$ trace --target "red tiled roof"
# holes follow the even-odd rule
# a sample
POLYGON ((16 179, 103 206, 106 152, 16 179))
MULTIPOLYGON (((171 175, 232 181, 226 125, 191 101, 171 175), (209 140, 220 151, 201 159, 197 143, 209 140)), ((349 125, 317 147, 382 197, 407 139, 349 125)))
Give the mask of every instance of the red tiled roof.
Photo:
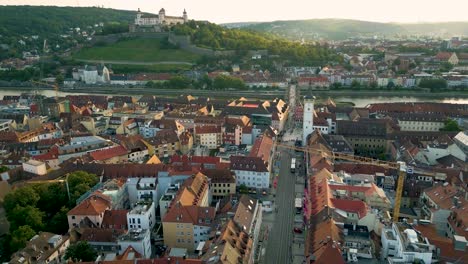
POLYGON ((268 171, 265 163, 261 158, 257 157, 234 156, 233 156, 230 157, 231 166, 231 170, 240 170, 249 171, 264 172, 268 171))
POLYGON ((204 134, 217 133, 221 133, 221 127, 217 126, 205 125, 207 126, 197 126, 196 125, 194 134, 204 134))
POLYGON ((90 153, 90 155, 94 160, 101 161, 113 158, 114 157, 123 156, 128 154, 128 151, 124 147, 119 145, 119 146, 114 147, 106 149, 95 151, 90 153))
POLYGON ((451 57, 453 53, 451 52, 440 52, 436 54, 435 58, 439 60, 447 60, 451 57))
POLYGON ((99 215, 104 212, 111 207, 111 199, 107 196, 99 192, 96 192, 76 206, 67 213, 67 215, 99 215))
POLYGON ((273 146, 273 139, 270 137, 264 134, 257 138, 250 152, 249 156, 252 157, 258 157, 262 158, 265 162, 269 162, 270 158, 270 153, 273 146))
POLYGON ((214 207, 200 207, 196 205, 184 206, 179 204, 175 204, 169 209, 164 217, 163 222, 172 222, 187 223, 191 223, 195 225, 205 225, 209 224, 213 221, 215 217, 216 211, 214 207), (206 219, 209 219, 210 221, 206 223, 206 219))
POLYGON ((440 236, 436 230, 435 225, 432 224, 428 225, 418 225, 413 227, 423 235, 423 236, 428 238, 430 243, 440 249, 440 253, 439 260, 443 263, 468 263, 468 254, 464 251, 455 250, 454 245, 452 240, 448 238, 440 236))
POLYGON ((106 210, 103 217, 102 223, 102 227, 104 228, 123 229, 127 229, 127 214, 128 210, 106 210))
POLYGON ((338 172, 341 171, 352 174, 365 174, 372 175, 376 173, 383 173, 386 175, 390 175, 390 170, 379 166, 367 164, 353 163, 338 163, 334 164, 334 171, 338 172))
POLYGON ((350 200, 338 199, 332 198, 331 200, 333 207, 347 212, 357 213, 359 218, 360 219, 367 215, 367 205, 363 201, 355 200, 350 200))
POLYGON ((217 164, 221 162, 221 158, 217 157, 205 156, 193 156, 181 155, 183 156, 177 155, 173 155, 171 158, 171 163, 180 163, 199 164, 217 164))
POLYGON ((116 242, 119 236, 125 233, 125 231, 123 230, 114 229, 94 228, 85 228, 82 233, 80 240, 84 241, 93 242, 116 242))
POLYGON ((59 151, 58 153, 58 148, 57 146, 53 146, 49 151, 49 152, 42 154, 31 157, 36 160, 44 161, 58 159, 59 151))

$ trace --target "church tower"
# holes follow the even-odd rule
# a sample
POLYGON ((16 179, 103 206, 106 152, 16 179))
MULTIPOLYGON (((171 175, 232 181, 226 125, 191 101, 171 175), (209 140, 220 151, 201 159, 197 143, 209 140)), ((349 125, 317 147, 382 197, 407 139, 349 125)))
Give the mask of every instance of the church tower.
POLYGON ((184 9, 183 15, 184 23, 187 23, 188 21, 188 16, 186 10, 184 9))
POLYGON ((160 24, 164 24, 165 18, 165 10, 166 9, 162 8, 161 9, 159 12, 159 22, 160 24))
POLYGON ((303 108, 304 106, 303 113, 303 130, 302 145, 305 146, 307 145, 307 137, 314 131, 313 128, 314 107, 315 96, 311 97, 306 96, 305 98, 304 96, 304 101, 303 108))
POLYGON ((140 22, 142 14, 140 10, 140 9, 139 7, 136 15, 135 23, 136 25, 140 25, 140 22))

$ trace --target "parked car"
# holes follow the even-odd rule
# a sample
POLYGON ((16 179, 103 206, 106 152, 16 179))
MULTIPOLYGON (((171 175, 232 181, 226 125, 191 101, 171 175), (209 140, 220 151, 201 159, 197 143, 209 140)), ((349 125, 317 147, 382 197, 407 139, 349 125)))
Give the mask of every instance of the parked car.
POLYGON ((299 227, 294 227, 294 233, 301 234, 303 233, 302 229, 298 228, 299 227))

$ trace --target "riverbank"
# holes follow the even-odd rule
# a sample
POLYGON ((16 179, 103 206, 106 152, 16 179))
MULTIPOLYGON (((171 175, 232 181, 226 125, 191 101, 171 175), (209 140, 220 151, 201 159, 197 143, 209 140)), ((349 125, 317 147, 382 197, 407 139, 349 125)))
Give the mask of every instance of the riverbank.
MULTIPOLYGON (((239 90, 218 90, 214 91, 210 90, 186 89, 162 89, 143 87, 134 87, 98 86, 93 86, 91 87, 83 87, 71 88, 61 87, 59 92, 68 93, 82 93, 105 94, 125 94, 129 95, 142 94, 153 94, 157 93, 172 94, 179 94, 181 93, 195 95, 199 94, 204 95, 208 94, 211 95, 214 93, 219 96, 238 94, 248 94, 262 96, 262 95, 275 96, 285 96, 285 89, 265 90, 260 89, 243 91, 239 90)), ((357 91, 353 90, 311 90, 301 89, 301 94, 312 94, 318 96, 347 96, 351 97, 374 96, 397 96, 420 97, 440 98, 455 97, 468 98, 468 92, 458 91, 432 92, 428 92, 401 90, 390 91, 374 90, 361 90, 357 91)), ((0 91, 22 91, 26 92, 31 91, 53 91, 53 88, 43 88, 22 86, 24 87, 0 87, 0 91)))
MULTIPOLYGON (((420 102, 424 101, 431 102, 461 103, 468 104, 468 93, 458 92, 434 93, 427 92, 391 91, 376 91, 326 90, 322 91, 310 90, 302 90, 300 95, 313 95, 317 97, 319 101, 329 98, 331 98, 338 102, 348 102, 353 103, 358 107, 363 107, 370 103, 389 102, 420 102)), ((198 90, 189 89, 179 90, 163 89, 140 87, 113 87, 99 86, 97 87, 90 87, 68 88, 62 87, 58 93, 59 96, 86 94, 107 95, 130 95, 134 96, 143 95, 155 95, 173 97, 183 94, 190 94, 194 96, 213 97, 217 99, 235 99, 241 97, 256 99, 263 99, 286 98, 286 89, 266 90, 226 91, 198 90)), ((33 93, 33 92, 50 97, 55 96, 55 91, 50 88, 24 87, 0 87, 0 99, 5 95, 18 95, 25 92, 33 93)))

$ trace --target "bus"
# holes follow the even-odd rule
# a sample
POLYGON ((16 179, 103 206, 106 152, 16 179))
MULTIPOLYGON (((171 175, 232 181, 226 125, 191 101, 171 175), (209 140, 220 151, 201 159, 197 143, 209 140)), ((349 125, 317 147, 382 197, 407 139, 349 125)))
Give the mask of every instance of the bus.
POLYGON ((290 168, 291 172, 291 173, 295 173, 296 165, 296 158, 292 158, 291 161, 291 170, 290 168))

